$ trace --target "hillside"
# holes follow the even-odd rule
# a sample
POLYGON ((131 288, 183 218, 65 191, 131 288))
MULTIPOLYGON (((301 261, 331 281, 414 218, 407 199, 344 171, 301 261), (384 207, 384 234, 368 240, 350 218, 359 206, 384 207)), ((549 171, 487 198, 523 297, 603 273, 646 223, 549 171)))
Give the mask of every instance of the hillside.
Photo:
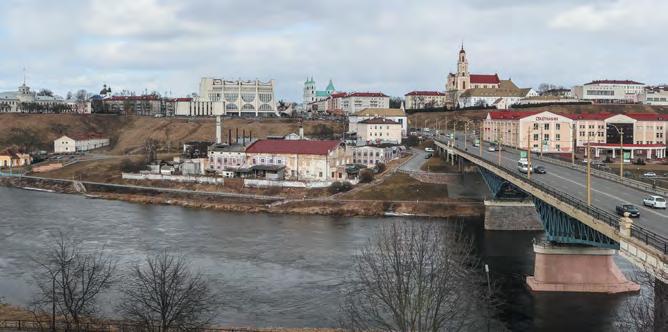
MULTIPOLYGON (((554 105, 542 107, 537 107, 513 109, 515 111, 547 111, 562 114, 577 114, 607 112, 612 113, 645 113, 668 114, 668 107, 664 106, 659 106, 637 105, 554 105)), ((495 111, 495 109, 487 110, 474 110, 428 113, 415 113, 408 116, 409 127, 424 127, 426 125, 432 127, 437 127, 436 124, 444 125, 446 117, 450 120, 455 119, 462 121, 469 120, 479 120, 484 119, 489 111, 495 111)))
MULTIPOLYGON (((107 115, 34 114, 0 114, 0 149, 11 145, 28 146, 48 151, 53 151, 53 140, 65 134, 82 134, 94 132, 103 134, 111 139, 110 154, 125 154, 137 152, 147 138, 157 139, 163 147, 169 145, 174 149, 183 142, 201 140, 215 141, 215 118, 186 119, 182 118, 161 118, 107 115)), ((223 123, 223 142, 227 137, 228 129, 233 129, 233 135, 238 127, 240 135, 245 128, 247 135, 251 130, 253 137, 262 138, 273 135, 285 135, 292 132, 298 132, 299 122, 295 119, 270 119, 239 118, 235 119, 225 119, 223 123)), ((304 121, 305 135, 314 137, 343 132, 343 124, 330 121, 304 121)))

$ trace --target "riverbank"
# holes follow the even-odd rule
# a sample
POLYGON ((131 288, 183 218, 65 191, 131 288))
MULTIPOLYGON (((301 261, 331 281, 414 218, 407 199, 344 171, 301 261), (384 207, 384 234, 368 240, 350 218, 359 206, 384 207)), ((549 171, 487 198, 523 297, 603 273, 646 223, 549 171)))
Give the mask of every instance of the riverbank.
MULTIPOLYGON (((355 216, 373 217, 384 216, 411 216, 444 218, 455 217, 479 217, 484 215, 484 206, 481 200, 440 198, 436 200, 376 199, 361 199, 357 197, 350 199, 343 197, 335 199, 327 198, 288 199, 278 196, 266 196, 194 191, 176 191, 164 188, 139 187, 104 184, 92 184, 83 182, 86 188, 85 197, 123 201, 141 204, 169 205, 228 212, 308 215, 355 216)), ((0 178, 0 185, 19 188, 37 188, 65 194, 82 194, 75 189, 75 181, 68 180, 20 177, 0 178)))

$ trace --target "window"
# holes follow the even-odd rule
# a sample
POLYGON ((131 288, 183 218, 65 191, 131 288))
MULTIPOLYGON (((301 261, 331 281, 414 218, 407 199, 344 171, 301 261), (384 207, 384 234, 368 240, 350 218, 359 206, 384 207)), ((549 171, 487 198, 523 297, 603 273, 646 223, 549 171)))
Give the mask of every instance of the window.
POLYGON ((561 127, 559 123, 557 123, 556 125, 555 123, 555 128, 556 130, 560 130, 561 128, 559 127, 561 127))
POLYGON ((561 150, 561 146, 559 144, 555 144, 557 145, 555 146, 557 151, 560 151, 561 150))
POLYGON ((555 140, 560 141, 561 139, 560 134, 558 133, 556 134, 555 135, 555 140))
POLYGON ((533 137, 534 142, 535 141, 539 140, 539 134, 534 134, 533 137))
POLYGON ((544 141, 549 141, 550 139, 550 135, 548 134, 544 134, 544 141))
POLYGON ((549 123, 545 123, 544 126, 544 130, 548 130, 550 129, 550 125, 549 123))
POLYGON ((534 123, 533 128, 534 130, 538 130, 538 123, 534 123))

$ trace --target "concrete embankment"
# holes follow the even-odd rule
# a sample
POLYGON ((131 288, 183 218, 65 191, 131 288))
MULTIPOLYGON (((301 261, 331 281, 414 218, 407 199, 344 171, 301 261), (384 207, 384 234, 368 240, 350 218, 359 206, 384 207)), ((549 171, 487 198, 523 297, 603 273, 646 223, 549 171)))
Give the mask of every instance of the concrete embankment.
POLYGON ((51 190, 61 193, 75 194, 80 192, 74 184, 83 184, 89 197, 118 200, 144 204, 156 204, 173 205, 194 208, 203 208, 231 212, 256 213, 268 213, 314 215, 365 216, 381 216, 392 215, 434 217, 444 218, 451 217, 476 217, 485 215, 483 201, 457 199, 437 201, 395 201, 373 200, 343 200, 321 199, 287 200, 278 196, 268 196, 181 190, 162 188, 96 183, 57 179, 48 179, 32 177, 0 177, 0 185, 23 188, 27 187, 51 190))

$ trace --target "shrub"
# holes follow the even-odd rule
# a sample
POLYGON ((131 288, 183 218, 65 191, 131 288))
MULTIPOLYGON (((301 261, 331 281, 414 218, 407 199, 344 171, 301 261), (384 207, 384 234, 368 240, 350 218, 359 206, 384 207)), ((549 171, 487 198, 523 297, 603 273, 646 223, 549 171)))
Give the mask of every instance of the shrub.
POLYGON ((405 140, 405 145, 409 147, 413 147, 419 145, 419 139, 417 136, 413 135, 409 135, 405 140))
POLYGON ((344 192, 346 192, 352 189, 352 185, 350 182, 346 181, 342 182, 336 181, 332 183, 328 189, 328 190, 330 194, 334 194, 344 192))
POLYGON ((129 173, 134 173, 138 172, 143 169, 144 169, 144 164, 140 161, 134 161, 130 159, 123 159, 121 162, 119 167, 122 172, 129 173))
POLYGON ((369 183, 373 181, 374 177, 374 175, 372 171, 368 169, 363 169, 365 170, 361 170, 359 174, 359 179, 360 183, 369 183))
POLYGON ((378 173, 383 173, 387 168, 385 164, 383 163, 377 163, 376 165, 378 173))

